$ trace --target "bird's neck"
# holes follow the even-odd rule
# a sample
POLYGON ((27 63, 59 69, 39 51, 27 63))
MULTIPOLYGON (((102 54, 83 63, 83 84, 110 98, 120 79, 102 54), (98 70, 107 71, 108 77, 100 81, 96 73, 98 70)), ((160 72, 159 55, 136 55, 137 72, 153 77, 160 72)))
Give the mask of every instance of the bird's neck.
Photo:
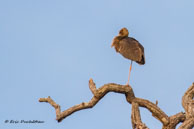
POLYGON ((120 48, 119 42, 124 38, 128 36, 119 36, 121 35, 117 36, 114 38, 112 43, 115 48, 116 52, 119 52, 119 48, 120 48))

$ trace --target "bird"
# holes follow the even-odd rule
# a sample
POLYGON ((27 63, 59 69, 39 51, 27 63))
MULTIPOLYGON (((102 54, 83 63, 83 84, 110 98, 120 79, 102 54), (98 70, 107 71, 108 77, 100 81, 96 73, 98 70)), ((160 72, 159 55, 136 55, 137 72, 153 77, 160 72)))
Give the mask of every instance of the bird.
POLYGON ((115 36, 113 39, 112 44, 111 42, 111 47, 114 47, 117 53, 119 53, 125 58, 131 60, 131 62, 129 70, 128 80, 126 85, 129 85, 129 80, 132 67, 132 62, 134 61, 140 65, 144 65, 145 63, 145 59, 144 48, 135 38, 131 37, 129 37, 129 33, 127 28, 123 27, 125 28, 122 28, 119 32, 118 36, 115 36))

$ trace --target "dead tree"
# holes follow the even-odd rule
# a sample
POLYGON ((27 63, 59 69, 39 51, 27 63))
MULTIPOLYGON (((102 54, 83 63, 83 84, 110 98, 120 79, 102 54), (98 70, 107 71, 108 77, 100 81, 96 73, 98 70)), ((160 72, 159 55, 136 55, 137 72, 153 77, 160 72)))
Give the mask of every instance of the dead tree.
POLYGON ((40 97, 39 102, 46 102, 53 106, 55 108, 56 114, 56 119, 59 123, 60 122, 68 116, 77 111, 89 108, 91 108, 97 104, 99 100, 103 98, 108 92, 114 92, 118 93, 125 94, 127 102, 132 105, 131 120, 133 128, 134 129, 148 129, 148 127, 142 122, 139 107, 141 107, 145 108, 151 112, 153 117, 154 117, 159 120, 162 124, 163 125, 162 129, 175 129, 177 125, 181 122, 182 122, 181 127, 180 125, 179 129, 192 129, 194 126, 194 99, 193 101, 194 95, 194 82, 190 87, 185 93, 183 97, 182 98, 182 105, 185 110, 185 112, 181 112, 176 114, 172 116, 169 116, 164 112, 157 106, 157 102, 153 103, 148 100, 136 97, 131 86, 127 85, 121 85, 113 83, 106 84, 97 89, 95 84, 91 78, 89 81, 89 87, 91 91, 93 94, 93 98, 88 102, 84 102, 80 104, 74 106, 62 112, 61 113, 60 105, 55 103, 55 101, 50 98, 52 97, 45 98, 41 98, 40 97))

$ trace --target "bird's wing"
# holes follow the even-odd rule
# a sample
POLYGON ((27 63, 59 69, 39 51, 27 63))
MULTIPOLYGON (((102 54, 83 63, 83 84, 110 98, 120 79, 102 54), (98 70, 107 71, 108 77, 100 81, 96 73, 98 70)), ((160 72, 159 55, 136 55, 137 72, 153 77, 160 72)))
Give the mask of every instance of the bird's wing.
POLYGON ((123 39, 119 42, 119 51, 125 58, 135 61, 141 61, 143 53, 144 53, 144 49, 142 45, 136 40, 133 38, 128 37, 123 39))

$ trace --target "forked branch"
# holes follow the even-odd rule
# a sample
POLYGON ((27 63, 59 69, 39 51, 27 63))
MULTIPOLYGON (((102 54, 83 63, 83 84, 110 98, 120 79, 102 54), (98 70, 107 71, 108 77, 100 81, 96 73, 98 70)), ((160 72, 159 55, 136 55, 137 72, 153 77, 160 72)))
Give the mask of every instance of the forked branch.
POLYGON ((125 94, 127 102, 131 104, 132 105, 132 109, 131 118, 133 129, 148 129, 146 125, 141 121, 141 117, 139 109, 139 107, 143 107, 149 110, 155 118, 159 120, 163 125, 163 129, 175 129, 177 124, 181 122, 183 122, 183 123, 180 128, 181 129, 191 129, 194 125, 193 116, 194 110, 193 106, 194 104, 192 99, 194 95, 194 86, 191 86, 188 90, 183 97, 184 101, 183 106, 184 107, 186 111, 186 116, 185 113, 181 112, 173 116, 169 117, 155 104, 147 100, 135 97, 135 95, 131 86, 127 85, 121 85, 113 83, 106 84, 97 89, 95 84, 91 78, 89 81, 89 87, 93 95, 92 99, 88 102, 83 102, 68 109, 62 112, 61 111, 60 106, 53 101, 50 97, 46 98, 41 98, 40 97, 39 102, 46 102, 53 106, 55 108, 56 114, 56 120, 59 122, 66 118, 68 116, 77 111, 89 108, 91 108, 97 104, 108 92, 114 92, 118 93, 125 94), (190 114, 188 116, 187 113, 188 113, 190 114), (188 118, 185 117, 187 116, 188 118))

